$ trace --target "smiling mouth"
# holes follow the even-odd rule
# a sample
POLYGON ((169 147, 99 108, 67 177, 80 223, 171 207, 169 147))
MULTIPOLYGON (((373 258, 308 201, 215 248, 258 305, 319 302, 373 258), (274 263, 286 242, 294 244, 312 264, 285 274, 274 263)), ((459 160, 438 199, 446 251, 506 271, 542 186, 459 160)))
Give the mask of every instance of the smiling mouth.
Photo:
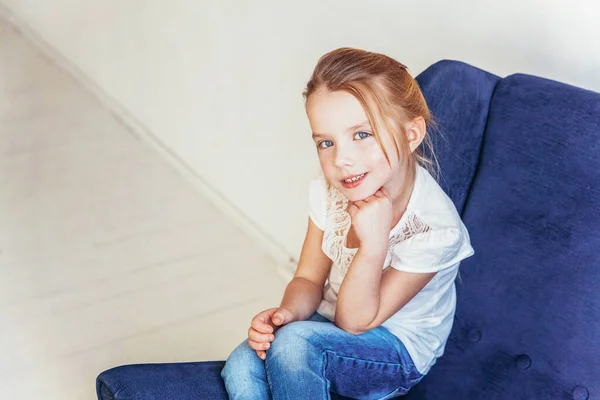
POLYGON ((341 180, 345 183, 352 183, 357 181, 363 178, 366 174, 367 173, 363 173, 363 174, 353 176, 349 178, 341 180))
POLYGON ((341 185, 347 189, 351 189, 356 187, 360 185, 364 180, 368 173, 364 173, 358 175, 350 176, 346 178, 341 180, 341 185))

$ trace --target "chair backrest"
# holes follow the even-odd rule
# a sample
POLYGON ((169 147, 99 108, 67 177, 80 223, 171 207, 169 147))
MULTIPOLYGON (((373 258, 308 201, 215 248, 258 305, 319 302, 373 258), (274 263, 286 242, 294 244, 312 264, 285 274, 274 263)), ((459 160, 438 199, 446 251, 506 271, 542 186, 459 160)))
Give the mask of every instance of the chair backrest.
POLYGON ((440 185, 454 202, 458 212, 462 213, 467 195, 477 167, 482 141, 493 91, 500 78, 484 71, 458 61, 444 60, 431 66, 416 77, 435 120, 439 127, 430 132, 434 147, 434 151, 441 168, 440 185))
MULTIPOLYGON (((478 156, 465 160, 476 169, 469 189, 464 196, 463 219, 470 233, 475 255, 461 263, 461 281, 457 283, 458 302, 454 326, 443 357, 439 359, 426 378, 409 393, 408 399, 584 399, 600 397, 600 94, 546 79, 520 74, 501 79, 493 90, 479 153, 475 142, 472 152, 478 156)), ((474 106, 460 105, 464 98, 461 88, 449 82, 450 89, 430 90, 424 93, 434 113, 453 116, 460 121, 449 120, 451 127, 469 126, 459 120, 479 118, 463 115, 460 109, 473 109, 483 101, 473 97, 474 106), (447 93, 443 99, 432 98, 439 92, 447 93)), ((460 169, 454 155, 442 154, 456 201, 461 202, 465 170, 460 169)), ((446 151, 468 154, 466 141, 479 136, 479 126, 472 132, 451 133, 446 151)))

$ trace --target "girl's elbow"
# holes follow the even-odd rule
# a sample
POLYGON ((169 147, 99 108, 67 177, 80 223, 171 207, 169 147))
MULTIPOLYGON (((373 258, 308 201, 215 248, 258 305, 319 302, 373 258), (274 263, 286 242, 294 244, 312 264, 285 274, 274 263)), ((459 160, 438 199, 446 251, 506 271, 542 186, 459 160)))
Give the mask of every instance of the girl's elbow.
POLYGON ((368 331, 369 330, 363 329, 349 329, 345 331, 355 336, 361 335, 362 334, 368 331))
POLYGON ((334 322, 335 325, 340 329, 355 336, 357 336, 368 331, 369 330, 365 328, 367 327, 362 327, 358 325, 349 323, 348 322, 343 320, 343 319, 336 318, 334 322))

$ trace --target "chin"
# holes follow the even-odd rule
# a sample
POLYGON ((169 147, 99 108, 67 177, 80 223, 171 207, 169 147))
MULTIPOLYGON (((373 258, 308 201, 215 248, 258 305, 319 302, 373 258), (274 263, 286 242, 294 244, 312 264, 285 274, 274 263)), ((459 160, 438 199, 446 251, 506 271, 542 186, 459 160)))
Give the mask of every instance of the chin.
POLYGON ((358 201, 363 200, 373 195, 379 188, 376 189, 368 187, 362 187, 351 189, 347 189, 340 185, 338 189, 349 201, 354 202, 358 201))

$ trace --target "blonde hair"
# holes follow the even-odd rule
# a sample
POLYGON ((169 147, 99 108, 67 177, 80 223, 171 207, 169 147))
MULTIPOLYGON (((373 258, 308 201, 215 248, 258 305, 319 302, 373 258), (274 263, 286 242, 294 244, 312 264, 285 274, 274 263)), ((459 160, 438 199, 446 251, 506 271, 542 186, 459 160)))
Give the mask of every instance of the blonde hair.
MULTIPOLYGON (((415 164, 419 164, 428 170, 435 178, 439 180, 439 164, 433 150, 431 138, 427 132, 420 146, 411 155, 408 143, 408 138, 404 129, 406 123, 418 117, 423 118, 428 129, 436 125, 418 84, 408 72, 407 67, 396 60, 383 54, 358 49, 343 47, 327 53, 320 58, 309 80, 303 93, 306 103, 313 92, 323 87, 331 91, 345 91, 353 95, 361 104, 366 113, 378 143, 389 162, 389 155, 381 141, 381 132, 386 131, 395 144, 397 156, 411 172, 415 170, 415 164), (431 155, 431 159, 424 154, 424 147, 431 155)), ((409 179, 414 181, 414 174, 409 179)))

